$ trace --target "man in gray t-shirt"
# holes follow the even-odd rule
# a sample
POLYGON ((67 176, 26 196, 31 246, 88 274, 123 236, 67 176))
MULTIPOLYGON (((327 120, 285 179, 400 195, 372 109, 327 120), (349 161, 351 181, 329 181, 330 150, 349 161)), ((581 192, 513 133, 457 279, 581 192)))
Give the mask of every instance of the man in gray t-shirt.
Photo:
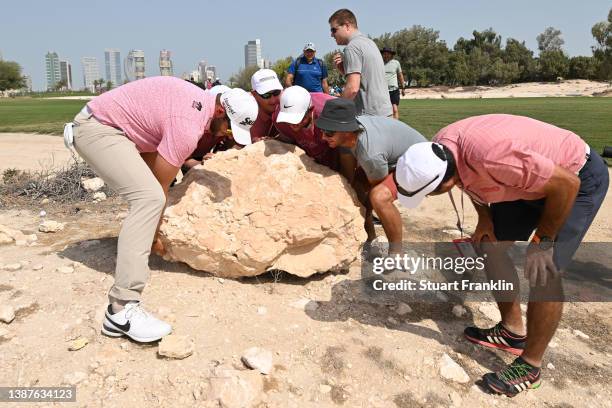
POLYGON ((399 212, 393 203, 397 199, 398 190, 394 175, 395 167, 399 158, 414 144, 427 141, 420 133, 404 123, 393 118, 367 115, 357 116, 354 101, 338 98, 327 101, 315 125, 323 131, 323 139, 332 148, 340 147, 350 149, 356 158, 358 168, 353 178, 352 183, 362 204, 366 207, 366 222, 365 227, 368 234, 368 244, 376 237, 372 221, 372 209, 374 209, 381 221, 389 242, 389 255, 401 254, 402 224, 399 212))
POLYGON ((338 70, 346 76, 346 84, 342 94, 343 98, 354 100, 359 115, 364 114, 382 116, 392 116, 392 107, 389 98, 388 89, 385 77, 384 63, 379 50, 374 42, 358 30, 356 18, 349 9, 341 9, 334 13, 329 20, 331 34, 339 45, 346 45, 343 55, 339 53, 334 56, 334 62, 338 70))

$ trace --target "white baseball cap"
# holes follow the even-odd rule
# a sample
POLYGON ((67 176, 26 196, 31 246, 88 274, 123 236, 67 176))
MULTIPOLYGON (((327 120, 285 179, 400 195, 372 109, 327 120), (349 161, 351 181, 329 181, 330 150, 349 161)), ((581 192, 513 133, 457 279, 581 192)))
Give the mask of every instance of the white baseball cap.
POLYGON ((215 95, 221 94, 232 89, 227 86, 223 85, 217 85, 212 87, 207 91, 211 94, 217 96, 215 95))
POLYGON ((221 94, 220 101, 230 119, 231 127, 233 138, 236 142, 242 145, 247 145, 251 144, 250 128, 251 128, 258 116, 258 105, 253 95, 239 88, 234 88, 221 94))
POLYGON ((262 95, 274 90, 282 90, 283 88, 274 70, 268 69, 260 69, 253 74, 251 78, 251 86, 258 94, 262 95))
POLYGON ((316 48, 314 44, 315 43, 309 42, 307 43, 306 43, 303 49, 303 51, 309 50, 316 51, 316 48))
POLYGON ((398 187, 398 198, 400 203, 407 208, 416 208, 427 195, 432 192, 439 186, 443 179, 447 169, 448 161, 442 159, 434 152, 434 148, 439 148, 443 150, 442 145, 430 142, 423 142, 412 145, 398 160, 395 171, 395 177, 398 187))
POLYGON ((311 105, 311 95, 307 90, 300 86, 292 86, 287 88, 282 92, 280 100, 280 110, 276 122, 295 124, 300 123, 311 105))

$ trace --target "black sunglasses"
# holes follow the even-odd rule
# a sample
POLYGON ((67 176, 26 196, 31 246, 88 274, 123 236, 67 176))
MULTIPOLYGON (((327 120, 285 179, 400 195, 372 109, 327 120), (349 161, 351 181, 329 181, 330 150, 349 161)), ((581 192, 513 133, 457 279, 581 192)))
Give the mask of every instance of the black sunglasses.
POLYGON ((417 194, 423 190, 428 186, 430 185, 440 177, 440 175, 438 175, 433 179, 429 182, 420 188, 412 192, 410 192, 402 188, 397 181, 396 177, 394 172, 393 176, 398 192, 403 195, 409 197, 411 197, 417 194))
POLYGON ((331 27, 330 30, 331 33, 334 34, 338 31, 341 26, 342 25, 335 27, 331 27))
POLYGON ((273 96, 278 96, 281 94, 281 90, 274 90, 263 94, 259 94, 259 96, 263 99, 268 99, 272 97, 273 96))

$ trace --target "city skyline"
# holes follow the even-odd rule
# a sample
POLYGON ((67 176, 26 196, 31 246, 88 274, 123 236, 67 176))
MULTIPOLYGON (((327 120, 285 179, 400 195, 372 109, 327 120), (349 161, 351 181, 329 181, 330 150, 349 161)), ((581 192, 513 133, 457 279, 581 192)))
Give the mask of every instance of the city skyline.
MULTIPOLYGON (((329 34, 328 16, 339 7, 315 0, 308 18, 294 20, 289 35, 272 22, 283 21, 286 4, 273 0, 261 10, 242 0, 230 4, 222 3, 215 6, 215 15, 232 15, 232 25, 221 19, 201 19, 210 13, 210 5, 177 0, 171 8, 163 7, 163 3, 153 0, 143 7, 139 1, 122 4, 122 12, 109 19, 91 17, 91 5, 73 0, 65 0, 59 4, 25 0, 5 4, 2 10, 13 17, 0 24, 0 37, 6 40, 0 46, 4 59, 20 63, 23 72, 31 77, 35 89, 42 90, 46 85, 45 65, 41 58, 49 50, 54 50, 67 61, 79 61, 84 56, 95 56, 103 62, 103 50, 110 46, 120 49, 122 58, 131 49, 142 49, 147 56, 146 76, 160 75, 156 57, 162 49, 171 50, 174 75, 193 71, 199 60, 206 58, 217 66, 217 75, 225 80, 244 67, 244 43, 258 37, 264 45, 263 59, 270 61, 299 54, 304 43, 311 41, 317 44, 319 58, 329 51, 339 48, 329 34), (66 15, 72 23, 68 26, 60 24, 48 15, 66 15), (30 35, 24 36, 14 35, 26 25, 34 28, 30 35), (159 30, 159 27, 171 27, 171 30, 159 30), (266 20, 269 24, 256 24, 266 20)), ((563 32, 564 49, 569 56, 591 55, 591 48, 595 43, 591 34, 591 26, 606 19, 610 2, 601 0, 578 3, 567 0, 556 1, 548 0, 537 2, 517 0, 504 6, 484 0, 476 0, 460 3, 449 0, 440 0, 434 5, 403 2, 387 2, 389 13, 380 12, 382 4, 359 0, 346 5, 355 12, 362 32, 374 36, 418 25, 438 30, 441 38, 451 49, 459 37, 470 38, 473 30, 484 30, 491 27, 501 36, 503 43, 509 38, 525 41, 528 48, 537 53, 536 36, 551 25, 563 32)), ((80 72, 81 68, 73 64, 74 72, 80 72)), ((77 78, 72 78, 76 85, 81 81, 77 78)))

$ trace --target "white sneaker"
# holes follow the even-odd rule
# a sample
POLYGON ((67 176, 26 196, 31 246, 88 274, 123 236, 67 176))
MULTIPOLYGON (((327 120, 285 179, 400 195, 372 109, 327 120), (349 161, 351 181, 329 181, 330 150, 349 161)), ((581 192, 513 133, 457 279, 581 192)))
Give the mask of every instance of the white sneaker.
POLYGON ((131 302, 126 304, 123 310, 113 314, 110 303, 106 311, 102 329, 102 333, 108 336, 115 337, 120 337, 125 335, 138 342, 153 342, 158 340, 167 335, 172 331, 172 327, 167 323, 152 316, 142 308, 139 302, 131 302))

